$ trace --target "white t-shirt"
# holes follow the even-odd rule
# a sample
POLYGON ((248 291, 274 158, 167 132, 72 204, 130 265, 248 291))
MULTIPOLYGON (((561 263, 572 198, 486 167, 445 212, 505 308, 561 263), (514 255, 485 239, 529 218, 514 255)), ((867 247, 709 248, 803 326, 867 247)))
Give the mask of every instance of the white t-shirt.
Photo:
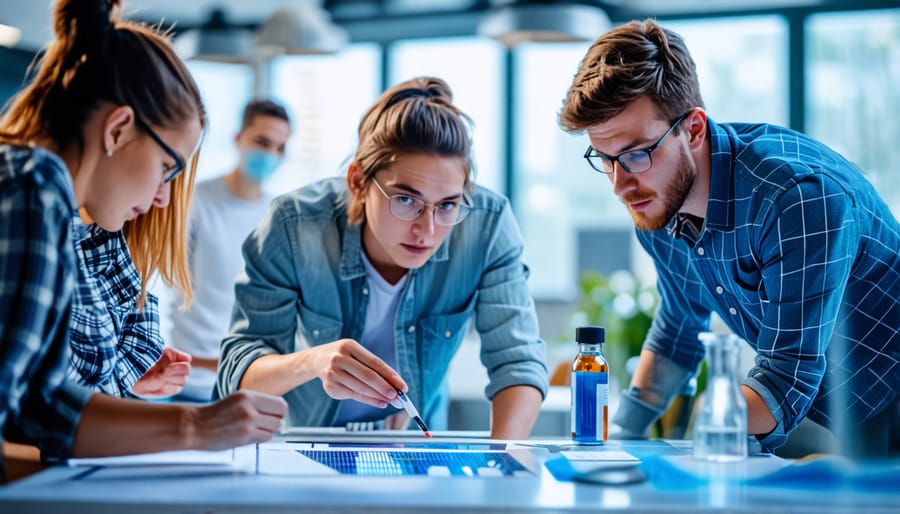
MULTIPOLYGON (((397 310, 401 294, 409 276, 405 275, 395 284, 389 284, 370 263, 364 252, 362 252, 362 260, 365 266, 369 291, 365 325, 360 343, 390 366, 395 369, 397 360, 394 330, 397 310)), ((340 426, 352 421, 373 421, 381 419, 397 411, 391 407, 381 409, 353 400, 343 400, 340 405, 335 425, 340 426)))
MULTIPOLYGON (((234 279, 244 265, 241 247, 246 238, 264 216, 272 197, 264 193, 260 200, 248 201, 236 197, 228 190, 223 176, 196 184, 189 218, 188 253, 194 298, 187 311, 181 309, 183 298, 179 295, 173 295, 171 310, 171 332, 167 340, 168 345, 202 358, 218 358, 221 341, 228 333, 234 296, 234 279)), ((216 373, 205 369, 193 367, 181 396, 205 400, 210 399, 215 383, 216 373)))

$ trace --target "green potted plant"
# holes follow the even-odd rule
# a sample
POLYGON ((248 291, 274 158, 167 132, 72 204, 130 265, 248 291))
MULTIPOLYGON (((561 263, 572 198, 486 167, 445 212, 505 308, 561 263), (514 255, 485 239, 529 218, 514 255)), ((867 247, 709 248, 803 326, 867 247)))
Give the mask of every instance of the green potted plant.
POLYGON ((659 304, 659 297, 654 285, 643 283, 627 270, 617 270, 607 276, 595 271, 585 271, 579 280, 580 300, 570 320, 571 328, 570 332, 574 333, 574 326, 595 325, 606 327, 606 341, 604 352, 610 367, 610 372, 621 388, 627 387, 631 377, 626 367, 627 359, 639 355, 654 314, 659 304))

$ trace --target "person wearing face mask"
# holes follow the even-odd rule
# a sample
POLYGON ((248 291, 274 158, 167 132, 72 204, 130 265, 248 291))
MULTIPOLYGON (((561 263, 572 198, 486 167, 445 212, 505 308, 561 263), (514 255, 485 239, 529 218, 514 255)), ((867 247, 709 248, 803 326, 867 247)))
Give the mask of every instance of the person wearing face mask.
POLYGON ((184 296, 177 294, 172 295, 172 327, 168 343, 173 348, 186 352, 191 355, 191 370, 184 388, 175 399, 202 402, 210 401, 215 381, 220 341, 226 335, 234 297, 233 288, 234 278, 242 267, 241 244, 263 216, 271 200, 270 196, 262 190, 262 184, 274 174, 284 157, 286 144, 291 132, 290 120, 284 107, 269 100, 252 100, 244 109, 241 128, 235 139, 241 160, 230 173, 198 184, 192 201, 188 233, 188 257, 194 297, 189 308, 183 308, 184 296))

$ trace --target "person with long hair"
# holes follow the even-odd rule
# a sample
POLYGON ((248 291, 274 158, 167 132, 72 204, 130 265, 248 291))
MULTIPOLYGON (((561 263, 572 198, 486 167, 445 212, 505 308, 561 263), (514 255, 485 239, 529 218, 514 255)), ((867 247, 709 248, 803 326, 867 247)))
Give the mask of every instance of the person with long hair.
POLYGON ((37 445, 47 457, 104 456, 177 449, 217 449, 269 439, 279 428, 287 407, 281 398, 245 391, 208 406, 165 405, 113 397, 79 386, 66 378, 70 357, 68 333, 73 294, 79 274, 72 233, 72 218, 80 208, 99 226, 108 231, 119 231, 127 221, 148 212, 157 197, 170 195, 170 182, 188 167, 204 125, 204 109, 194 81, 164 36, 154 29, 119 20, 119 0, 59 0, 54 11, 55 38, 44 53, 32 82, 18 95, 0 121, 0 352, 3 356, 0 375, 0 424, 6 436, 37 445))
POLYGON ((92 222, 90 216, 83 208, 73 218, 72 230, 79 268, 79 280, 74 294, 69 333, 72 356, 69 375, 75 382, 114 396, 152 398, 169 397, 181 391, 192 368, 191 356, 174 348, 166 348, 161 332, 157 297, 146 290, 146 284, 157 274, 188 301, 192 283, 179 274, 184 267, 184 224, 187 202, 178 200, 190 197, 194 175, 192 166, 171 181, 168 198, 158 191, 148 212, 127 221, 122 230, 111 232, 92 222))

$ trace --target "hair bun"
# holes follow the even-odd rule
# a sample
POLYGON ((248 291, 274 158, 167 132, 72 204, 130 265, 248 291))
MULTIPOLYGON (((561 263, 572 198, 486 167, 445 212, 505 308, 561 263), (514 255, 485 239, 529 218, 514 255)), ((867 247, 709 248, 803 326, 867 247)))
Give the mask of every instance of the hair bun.
POLYGON ((54 16, 54 29, 58 40, 65 42, 67 47, 74 50, 69 54, 78 59, 83 54, 106 47, 107 39, 114 29, 113 14, 121 4, 121 0, 58 0, 54 16))
POLYGON ((443 80, 433 77, 421 77, 410 82, 410 87, 398 91, 392 95, 385 107, 390 107, 405 100, 412 98, 438 99, 442 99, 448 104, 452 103, 452 93, 448 85, 443 80))

